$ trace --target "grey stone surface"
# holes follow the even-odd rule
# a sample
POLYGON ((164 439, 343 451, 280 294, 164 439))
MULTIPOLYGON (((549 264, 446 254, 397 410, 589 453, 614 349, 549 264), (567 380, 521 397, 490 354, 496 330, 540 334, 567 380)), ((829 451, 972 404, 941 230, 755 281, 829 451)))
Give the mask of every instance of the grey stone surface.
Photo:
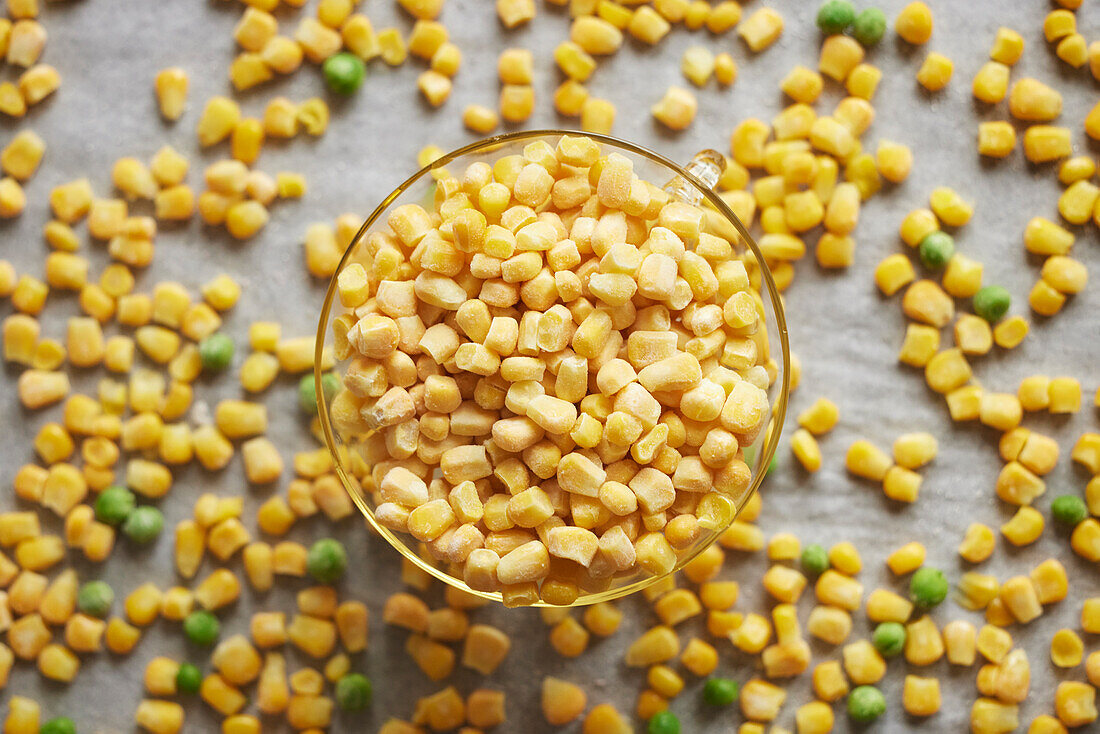
MULTIPOLYGON (((873 267, 887 254, 905 250, 895 234, 901 218, 940 184, 954 187, 977 204, 973 221, 957 233, 958 250, 985 262, 986 282, 1005 284, 1034 329, 1020 349, 974 360, 977 378, 991 390, 1014 392, 1022 376, 1036 373, 1073 375, 1084 382, 1087 406, 1074 417, 1027 416, 1026 425, 1056 436, 1064 454, 1040 506, 1059 493, 1082 491, 1087 477, 1067 457, 1079 433, 1095 428, 1097 289, 1088 289, 1051 320, 1029 315, 1025 297, 1041 265, 1022 249, 1022 228, 1032 215, 1056 217, 1056 168, 1026 164, 1019 149, 1007 162, 982 162, 974 149, 978 121, 1007 118, 1006 104, 990 108, 971 101, 969 80, 985 60, 998 25, 1022 31, 1028 48, 1012 79, 1032 74, 1060 88, 1066 101, 1061 123, 1071 127, 1078 150, 1091 152, 1080 126, 1098 94, 1086 70, 1072 71, 1055 59, 1039 30, 1049 4, 976 0, 965 3, 934 2, 937 28, 928 49, 945 53, 955 61, 955 78, 943 93, 926 95, 913 80, 924 54, 887 36, 868 58, 885 71, 866 144, 881 138, 908 143, 917 157, 911 177, 901 186, 889 186, 862 209, 855 265, 844 273, 824 272, 807 256, 787 297, 792 342, 805 367, 788 420, 823 394, 840 404, 841 424, 823 440, 824 468, 811 478, 797 467, 783 442, 778 471, 766 481, 762 526, 768 534, 790 530, 807 542, 853 541, 864 555, 863 587, 905 588, 883 568, 885 554, 905 541, 920 540, 952 579, 967 569, 954 551, 968 523, 978 521, 996 528, 1012 514, 992 493, 999 461, 996 434, 980 427, 954 425, 919 373, 894 362, 905 324, 898 298, 883 299, 872 284, 873 267), (906 508, 889 503, 876 486, 846 476, 842 459, 849 442, 864 436, 884 447, 909 430, 929 430, 940 438, 940 456, 924 473, 920 501, 906 508)), ((442 17, 465 56, 452 97, 439 112, 426 107, 416 91, 417 61, 394 70, 375 61, 361 93, 348 100, 331 99, 334 117, 325 137, 268 142, 257 166, 264 171, 301 170, 310 188, 303 201, 278 204, 263 234, 243 244, 197 222, 161 228, 155 263, 138 277, 139 291, 167 277, 195 289, 220 272, 232 273, 246 288, 240 304, 226 317, 226 329, 242 347, 250 320, 276 318, 289 336, 313 333, 325 284, 304 273, 300 243, 307 224, 346 212, 365 214, 415 167, 415 152, 428 141, 450 149, 473 140, 458 120, 466 103, 496 103, 496 54, 511 45, 535 51, 538 103, 529 127, 570 126, 553 112, 550 100, 557 78, 548 56, 568 30, 564 11, 539 2, 539 16, 529 27, 503 33, 487 0, 451 0, 442 17)), ((42 275, 49 188, 88 175, 98 195, 110 193, 110 164, 124 154, 146 159, 170 142, 191 159, 190 184, 201 187, 202 168, 226 150, 198 151, 193 130, 205 99, 229 89, 225 73, 235 51, 231 33, 242 6, 227 2, 70 1, 44 3, 42 19, 51 35, 45 57, 65 78, 60 92, 19 122, 0 122, 0 141, 29 126, 50 146, 42 167, 27 187, 29 204, 21 219, 0 223, 0 251, 22 271, 42 275), (151 84, 158 68, 183 65, 193 80, 188 111, 177 124, 164 124, 157 115, 151 84)), ((733 34, 717 37, 678 28, 654 50, 628 39, 623 52, 602 63, 588 87, 619 106, 614 133, 684 161, 703 146, 725 149, 732 126, 749 115, 768 120, 785 104, 776 84, 795 63, 815 67, 819 41, 810 0, 772 0, 787 22, 777 45, 754 57, 733 34), (683 84, 678 61, 685 47, 698 43, 733 53, 741 70, 735 87, 699 90, 699 117, 689 130, 675 136, 659 129, 647 112, 668 84, 683 84)), ((587 687, 590 703, 609 701, 631 712, 645 672, 622 668, 622 650, 654 618, 641 599, 630 599, 622 630, 612 639, 593 641, 585 657, 570 662, 554 654, 535 612, 486 608, 471 616, 507 628, 516 644, 503 666, 488 679, 461 669, 454 679, 464 694, 481 685, 507 690, 508 732, 549 732, 539 712, 539 682, 544 675, 563 676, 587 687)), ((402 634, 383 628, 380 609, 386 595, 400 588, 398 557, 352 518, 336 529, 354 560, 340 592, 367 602, 372 612, 371 650, 354 661, 375 683, 375 705, 363 718, 336 718, 332 731, 375 731, 388 716, 409 717, 415 698, 439 689, 410 665, 402 634)), ((6 690, 42 699, 49 715, 70 714, 83 732, 130 732, 145 663, 158 653, 202 662, 206 654, 186 645, 176 624, 159 621, 130 656, 84 655, 82 672, 71 686, 52 684, 21 663, 6 690)), ((1081 600, 1099 591, 1096 568, 1070 553, 1067 534, 1051 526, 1034 546, 1000 548, 981 569, 1006 579, 1053 555, 1066 563, 1072 594, 1028 627, 1011 630, 1032 661, 1032 694, 1022 709, 1022 721, 1052 710, 1054 686, 1062 679, 1083 679, 1083 670, 1059 671, 1048 662, 1049 637, 1058 627, 1078 627, 1081 600)), ((917 670, 895 659, 884 683, 890 710, 876 731, 961 731, 966 725, 977 668, 949 668, 945 662, 917 670), (945 697, 942 712, 922 726, 900 709, 901 684, 906 673, 940 677, 945 697)), ((105 577, 121 598, 142 581, 176 584, 170 531, 148 550, 122 542, 101 567, 77 561, 82 578, 105 577)), ((285 487, 249 488, 237 460, 215 476, 191 466, 177 473, 174 491, 159 502, 171 529, 204 490, 245 496, 249 525, 260 502, 285 487)), ((18 370, 6 368, 0 406, 13 440, 3 441, 0 481, 8 487, 17 466, 34 458, 30 440, 43 422, 59 419, 59 408, 26 414, 13 393, 18 370)), ((285 454, 314 445, 296 408, 295 380, 285 376, 263 396, 272 417, 270 434, 285 454)), ((260 115, 268 98, 280 93, 297 101, 324 93, 319 71, 308 63, 300 72, 240 95, 245 114, 260 115)), ((672 705, 688 732, 730 732, 741 719, 732 711, 707 711, 699 701, 701 683, 694 681, 672 705)), ((251 611, 278 606, 290 612, 299 583, 282 583, 266 596, 246 591, 240 604, 223 616, 225 634, 246 630, 251 611)), ((741 582, 740 611, 768 609, 759 581, 766 559, 729 553, 724 576, 741 582)), ((79 311, 73 295, 53 294, 43 320, 45 336, 64 338, 64 317, 79 311)), ((231 375, 196 384, 197 399, 208 403, 240 393, 234 375, 247 351, 239 347, 231 375)), ((754 661, 722 642, 720 672, 744 681, 754 674, 754 661)), ((378 27, 412 25, 387 0, 369 0, 361 6, 378 27)), ((808 673, 791 683, 779 724, 793 730, 794 707, 810 699, 808 673)), ((216 732, 219 720, 203 704, 188 704, 187 731, 216 732)), ((1100 262, 1093 226, 1081 229, 1074 255, 1093 268, 1100 262)), ((320 519, 299 523, 291 537, 307 542, 332 530, 320 519)), ((958 618, 982 621, 949 601, 932 614, 939 625, 958 618)), ((108 260, 103 244, 84 246, 97 274, 108 260)), ((844 94, 830 81, 817 108, 828 111, 844 94)), ((1096 30, 1096 7, 1086 4, 1078 21, 1085 33, 1096 30)), ((282 31, 289 34, 305 11, 279 10, 282 31)), ((91 392, 102 372, 80 371, 73 384, 91 392)), ((840 652, 813 642, 814 662, 837 658, 840 652)), ((871 628, 860 612, 851 639, 868 636, 871 628)), ((803 622, 813 603, 809 591, 798 604, 803 622)), ((850 729, 841 705, 837 706, 837 731, 850 729)), ((891 20, 904 2, 881 2, 891 20)), ((17 506, 9 490, 0 501, 2 510, 17 506)), ((281 731, 281 719, 267 719, 264 730, 281 731)), ((701 626, 688 623, 682 637, 701 633, 701 626)), ((293 654, 291 669, 308 662, 293 654)))

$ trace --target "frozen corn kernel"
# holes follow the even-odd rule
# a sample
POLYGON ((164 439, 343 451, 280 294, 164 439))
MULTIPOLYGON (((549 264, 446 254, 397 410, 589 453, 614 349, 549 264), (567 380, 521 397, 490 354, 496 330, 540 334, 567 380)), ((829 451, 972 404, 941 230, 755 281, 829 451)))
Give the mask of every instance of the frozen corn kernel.
POLYGON ((918 82, 928 90, 934 92, 942 90, 949 83, 953 73, 953 62, 945 56, 936 52, 930 52, 925 58, 916 76, 918 82))
POLYGON ((651 108, 654 118, 672 130, 684 130, 693 122, 697 109, 697 103, 695 97, 689 90, 679 87, 672 86, 667 89, 664 97, 651 108))
POLYGON ((189 78, 186 72, 178 67, 171 67, 159 71, 155 79, 155 89, 161 115, 166 119, 172 121, 177 120, 183 113, 186 103, 189 86, 189 78))
POLYGON ((1006 27, 1000 27, 997 31, 990 54, 992 60, 1011 66, 1017 62, 1022 55, 1025 43, 1023 37, 1015 31, 1006 27))
POLYGON ((774 43, 782 33, 784 24, 782 16, 775 9, 765 7, 757 10, 737 25, 737 33, 753 52, 760 52, 774 43))
POLYGON ((895 20, 895 30, 902 39, 911 44, 920 45, 928 42, 931 37, 933 28, 933 18, 931 9, 923 2, 917 0, 905 6, 895 20))

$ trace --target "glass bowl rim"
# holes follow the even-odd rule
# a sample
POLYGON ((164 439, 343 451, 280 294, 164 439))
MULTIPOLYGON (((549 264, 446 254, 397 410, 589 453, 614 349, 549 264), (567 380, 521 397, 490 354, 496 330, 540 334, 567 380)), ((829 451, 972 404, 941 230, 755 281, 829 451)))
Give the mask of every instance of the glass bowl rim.
MULTIPOLYGON (((760 469, 752 477, 750 486, 730 523, 734 521, 742 508, 759 490, 778 445, 789 398, 791 361, 788 332, 782 298, 763 255, 755 241, 739 218, 712 188, 705 185, 681 165, 650 149, 614 136, 568 129, 547 128, 508 132, 483 138, 450 151, 422 167, 402 182, 377 205, 358 230, 343 253, 326 290, 316 334, 313 369, 318 416, 325 442, 333 460, 333 467, 345 490, 372 528, 406 559, 423 571, 447 584, 483 599, 502 602, 502 593, 481 591, 470 588, 463 580, 424 560, 401 538, 378 522, 354 486, 337 451, 337 440, 332 428, 321 383, 322 375, 322 355, 325 347, 327 330, 336 296, 337 279, 357 245, 390 205, 427 174, 467 154, 523 140, 567 135, 584 136, 606 145, 622 149, 662 165, 689 182, 722 215, 733 224, 743 242, 754 254, 770 299, 781 348, 782 370, 780 391, 771 407, 771 416, 761 451, 755 462, 760 469)), ((635 593, 675 573, 710 546, 712 541, 677 559, 676 565, 666 573, 644 577, 628 584, 596 592, 582 593, 570 605, 553 605, 540 600, 530 606, 538 607, 587 605, 619 598, 635 593)), ((725 528, 707 531, 719 535, 725 528)))

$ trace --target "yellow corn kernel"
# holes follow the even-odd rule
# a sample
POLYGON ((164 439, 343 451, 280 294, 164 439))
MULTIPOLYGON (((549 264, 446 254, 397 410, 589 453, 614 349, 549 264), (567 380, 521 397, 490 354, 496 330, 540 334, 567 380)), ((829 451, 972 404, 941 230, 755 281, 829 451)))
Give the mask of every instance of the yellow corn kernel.
POLYGON ((1071 455, 1072 460, 1081 464, 1094 475, 1100 474, 1100 434, 1088 432, 1081 435, 1073 447, 1071 455))
POLYGON ((1096 689, 1090 685, 1075 681, 1064 681, 1058 684, 1055 695, 1055 710, 1059 720, 1067 727, 1077 727, 1093 722, 1097 719, 1098 714, 1095 702, 1096 689))
POLYGON ((17 388, 21 403, 27 408, 35 409, 49 405, 62 399, 68 394, 70 387, 67 375, 61 372, 43 371, 31 369, 22 373, 17 382, 17 388))
POLYGON ((715 56, 714 75, 719 84, 723 86, 727 86, 731 85, 735 82, 737 75, 737 67, 736 63, 731 55, 727 53, 720 53, 715 56))
POLYGON ((480 105, 468 105, 463 112, 463 123, 468 129, 481 134, 487 134, 496 128, 499 123, 499 118, 495 111, 487 107, 480 105))
POLYGON ((1080 68, 1086 64, 1089 60, 1088 43, 1083 35, 1079 33, 1073 33, 1063 38, 1057 45, 1055 53, 1060 59, 1074 68, 1080 68))
POLYGON ((862 561, 856 548, 852 543, 846 541, 842 541, 831 546, 828 552, 828 556, 831 566, 842 573, 850 576, 858 574, 862 568, 862 561))
POLYGON ((868 640, 860 640, 843 647, 842 654, 844 670, 850 680, 857 685, 873 684, 879 681, 885 673, 886 665, 882 657, 868 640))
POLYGON ((441 105, 450 96, 452 85, 450 78, 436 71, 428 69, 418 77, 417 85, 426 101, 434 107, 441 105))
POLYGON ((0 218, 12 218, 19 215, 26 206, 26 195, 19 183, 12 177, 0 178, 0 218))
POLYGON ((692 46, 685 50, 681 60, 681 73, 699 88, 705 86, 715 71, 716 62, 714 54, 704 46, 692 46))
POLYGON ((3 326, 3 355, 5 361, 31 366, 34 359, 36 347, 39 339, 40 329, 39 322, 32 317, 24 314, 13 314, 4 319, 3 326))
POLYGON ((1021 507, 1009 521, 1001 526, 1001 533, 1013 546, 1024 546, 1034 543, 1043 533, 1043 514, 1039 512, 1033 507, 1021 507))
POLYGON ((1080 637, 1071 629, 1062 628, 1053 635, 1050 645, 1050 654, 1051 660, 1057 667, 1066 668, 1075 667, 1081 663, 1084 658, 1084 644, 1080 637))
MULTIPOLYGON (((838 236, 825 231, 819 238, 815 251, 815 256, 819 265, 824 268, 843 268, 850 267, 854 261, 855 240, 850 236, 838 236)), ((772 268, 773 276, 777 275, 780 266, 785 264, 789 267, 789 263, 781 263, 772 268)))
POLYGON ((861 477, 878 481, 883 480, 892 463, 888 455, 866 440, 858 440, 850 446, 846 456, 846 467, 849 472, 861 477))
POLYGON ((983 272, 983 264, 956 253, 949 261, 944 273, 942 284, 945 291, 950 295, 956 298, 967 298, 972 296, 981 288, 983 272))
POLYGON ((23 130, 16 134, 7 145, 0 152, 0 168, 5 173, 20 181, 26 181, 31 177, 37 168, 45 152, 46 147, 44 142, 37 134, 30 130, 23 130))
POLYGON ((1007 580, 1002 584, 999 594, 999 598, 1007 610, 1018 622, 1026 624, 1042 614, 1042 608, 1038 600, 1037 592, 1031 580, 1025 576, 1017 576, 1007 580))
POLYGON ((914 45, 921 45, 928 42, 932 35, 933 19, 931 9, 923 2, 917 0, 905 6, 899 14, 895 21, 895 30, 900 37, 907 42, 914 45))
POLYGON ((761 8, 737 25, 737 33, 753 52, 759 52, 768 47, 778 39, 783 30, 783 20, 781 15, 772 8, 761 8))
POLYGON ((1023 37, 1014 30, 1004 27, 999 27, 990 54, 990 59, 1010 66, 1016 63, 1022 55, 1025 43, 1023 37))
POLYGON ((876 268, 874 273, 875 283, 886 296, 891 296, 913 281, 915 277, 915 271, 909 258, 902 254, 898 253, 888 256, 882 260, 876 268))
POLYGON ((530 85, 503 85, 501 90, 499 103, 501 117, 508 122, 521 122, 527 120, 533 112, 535 99, 534 90, 530 85))
POLYGON ((42 649, 37 658, 37 663, 39 671, 43 676, 52 680, 64 682, 70 682, 75 678, 80 666, 80 660, 69 650, 60 644, 48 644, 42 649))
POLYGON ((238 202, 231 205, 226 212, 226 228, 235 239, 247 239, 258 233, 267 223, 269 219, 269 214, 265 207, 259 201, 252 200, 238 202))
POLYGON ((815 594, 819 602, 836 606, 851 611, 858 610, 862 596, 862 585, 857 581, 830 568, 821 575, 815 585, 815 594))
POLYGON ((1013 643, 1011 635, 1006 631, 994 625, 986 624, 978 632, 975 643, 975 649, 993 664, 1001 664, 1012 649, 1013 643))
POLYGON ((148 626, 159 616, 162 602, 162 593, 155 585, 148 583, 137 588, 126 597, 124 606, 127 617, 131 623, 140 626, 148 626))
POLYGON ((913 609, 913 604, 902 596, 885 589, 875 589, 867 598, 866 610, 869 620, 876 622, 882 622, 889 621, 901 623, 908 621, 913 609))
POLYGON ((1015 461, 1006 464, 998 476, 996 487, 997 494, 1002 500, 1018 505, 1028 505, 1045 491, 1045 484, 1042 479, 1037 476, 1021 464, 1015 461))
POLYGON ((979 698, 972 704, 969 722, 970 730, 976 734, 993 734, 1013 731, 1019 726, 1018 711, 1018 706, 1014 704, 1003 703, 994 698, 979 698))
POLYGON ((1069 128, 1046 125, 1032 125, 1025 130, 1024 141, 1024 152, 1029 161, 1036 163, 1043 163, 1067 157, 1072 154, 1072 145, 1069 128))
MULTIPOLYGON (((930 280, 924 279, 913 283, 907 288, 902 300, 902 310, 910 319, 939 328, 946 326, 954 316, 954 303, 939 285, 930 280)), ((947 351, 952 354, 959 350, 947 351)))
POLYGON ((1010 113, 1018 119, 1033 122, 1048 122, 1058 117, 1062 109, 1062 97, 1057 91, 1033 78, 1028 77, 1019 80, 1012 85, 1009 95, 1009 103, 1010 113))
POLYGON ((588 53, 595 55, 607 55, 616 52, 621 46, 623 39, 623 33, 611 23, 599 17, 588 15, 583 15, 574 19, 570 32, 570 39, 588 53))
POLYGON ((616 110, 614 105, 610 101, 588 96, 584 101, 581 107, 581 129, 587 132, 603 134, 610 134, 613 124, 616 110))
POLYGON ((230 716, 238 712, 245 704, 247 700, 241 692, 216 673, 211 673, 204 678, 201 684, 199 692, 201 699, 224 716, 230 716))
POLYGON ((985 608, 990 602, 997 598, 999 591, 999 584, 995 578, 974 572, 967 572, 962 575, 958 586, 960 603, 965 608, 976 610, 985 608))
POLYGON ((814 606, 807 621, 807 631, 813 636, 830 644, 836 645, 842 643, 850 634, 852 623, 850 615, 843 609, 831 606, 814 606))
POLYGON ((718 663, 718 651, 712 646, 697 638, 692 638, 685 647, 680 657, 681 664, 692 673, 700 677, 708 675, 714 671, 718 663))
POLYGON ((748 614, 743 619, 741 624, 729 636, 730 641, 740 650, 749 654, 755 654, 760 652, 766 647, 771 635, 771 625, 765 617, 755 614, 748 614))
POLYGON ((189 78, 186 72, 178 67, 169 67, 158 72, 155 79, 155 87, 160 113, 165 119, 172 121, 177 120, 182 114, 185 108, 189 84, 189 78))
POLYGON ((990 61, 983 65, 975 75, 972 85, 973 96, 980 101, 993 104, 1001 101, 1007 95, 1009 76, 1009 66, 996 61, 990 61))
POLYGON ((1068 36, 1076 31, 1076 18, 1074 14, 1068 10, 1064 9, 1056 9, 1047 14, 1043 23, 1043 30, 1045 38, 1048 42, 1052 42, 1068 36))
POLYGON ((913 156, 909 147, 902 144, 889 141, 880 141, 876 150, 875 161, 877 169, 883 178, 893 183, 900 183, 906 179, 911 171, 913 156))
POLYGON ((772 565, 764 575, 762 581, 765 590, 780 602, 794 603, 798 599, 807 582, 805 576, 797 570, 781 565, 772 565))
POLYGON ((916 76, 917 81, 928 90, 933 92, 941 90, 947 86, 953 74, 953 62, 945 56, 936 52, 930 52, 925 58, 916 76))
POLYGON ((903 575, 919 568, 924 562, 926 555, 926 550, 923 545, 917 542, 910 542, 900 547, 889 555, 886 560, 888 568, 896 575, 903 575))
POLYGON ((928 209, 916 209, 909 212, 904 218, 899 228, 899 235, 904 242, 911 247, 917 247, 926 235, 931 232, 939 230, 939 223, 934 213, 928 209))
POLYGON ((53 67, 47 64, 36 64, 23 73, 18 80, 18 87, 28 108, 40 102, 59 88, 61 81, 60 73, 53 67))
POLYGON ((790 443, 792 452, 806 471, 815 472, 820 469, 822 461, 821 451, 813 435, 805 429, 797 429, 791 438, 790 443))
POLYGON ((987 559, 992 555, 995 545, 995 537, 991 528, 983 524, 977 523, 972 523, 968 527, 962 541, 957 549, 960 556, 971 563, 979 563, 987 559))
POLYGON ((844 86, 850 95, 870 101, 874 95, 878 84, 882 77, 882 72, 876 67, 867 63, 859 63, 849 72, 844 86))
POLYGON ((197 129, 199 142, 202 147, 208 147, 228 138, 241 118, 240 108, 235 101, 223 96, 214 96, 207 103, 200 118, 197 129))
POLYGON ((932 211, 940 221, 949 226, 960 227, 966 224, 973 214, 973 205, 966 201, 954 190, 947 187, 937 187, 930 195, 930 207, 932 211))
POLYGON ((201 582, 194 592, 195 598, 205 610, 213 610, 230 603, 238 597, 240 592, 240 583, 234 574, 226 569, 217 569, 201 582))
POLYGON ((693 94, 688 90, 681 87, 671 86, 666 91, 664 97, 651 107, 651 113, 653 117, 667 127, 673 130, 684 130, 693 122, 697 109, 697 102, 693 94))
POLYGON ((994 329, 994 342, 999 346, 1006 349, 1011 349, 1019 345, 1026 336, 1029 330, 1029 324, 1024 318, 1018 315, 1014 315, 1000 322, 994 329))
POLYGON ((1058 181, 1067 186, 1078 183, 1081 180, 1087 180, 1097 173, 1097 164, 1089 157, 1085 155, 1075 155, 1058 167, 1058 181))
MULTIPOLYGON (((1042 280, 1060 292, 1066 294, 1076 294, 1083 290, 1087 282, 1087 271, 1084 265, 1074 259, 1062 256, 1052 256, 1044 263, 1041 273, 1042 280)), ((1100 198, 1100 188, 1096 192, 1100 198)), ((1070 189, 1078 185, 1074 184, 1070 189)))
POLYGON ((1049 410, 1052 414, 1069 414, 1079 412, 1081 405, 1081 385, 1077 379, 1069 377, 1056 377, 1051 380, 1049 387, 1049 395, 1050 399, 1049 410))

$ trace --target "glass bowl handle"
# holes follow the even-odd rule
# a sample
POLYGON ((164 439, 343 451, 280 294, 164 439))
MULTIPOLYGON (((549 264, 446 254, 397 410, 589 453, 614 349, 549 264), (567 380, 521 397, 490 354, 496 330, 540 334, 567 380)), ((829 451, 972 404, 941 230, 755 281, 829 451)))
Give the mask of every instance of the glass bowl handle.
MULTIPOLYGON (((704 149, 695 155, 692 160, 683 167, 684 171, 698 180, 705 188, 712 189, 717 183, 726 166, 725 159, 722 154, 712 149, 704 149)), ((678 174, 664 185, 663 189, 673 197, 681 201, 694 205, 700 204, 702 200, 702 195, 695 186, 678 174)))

